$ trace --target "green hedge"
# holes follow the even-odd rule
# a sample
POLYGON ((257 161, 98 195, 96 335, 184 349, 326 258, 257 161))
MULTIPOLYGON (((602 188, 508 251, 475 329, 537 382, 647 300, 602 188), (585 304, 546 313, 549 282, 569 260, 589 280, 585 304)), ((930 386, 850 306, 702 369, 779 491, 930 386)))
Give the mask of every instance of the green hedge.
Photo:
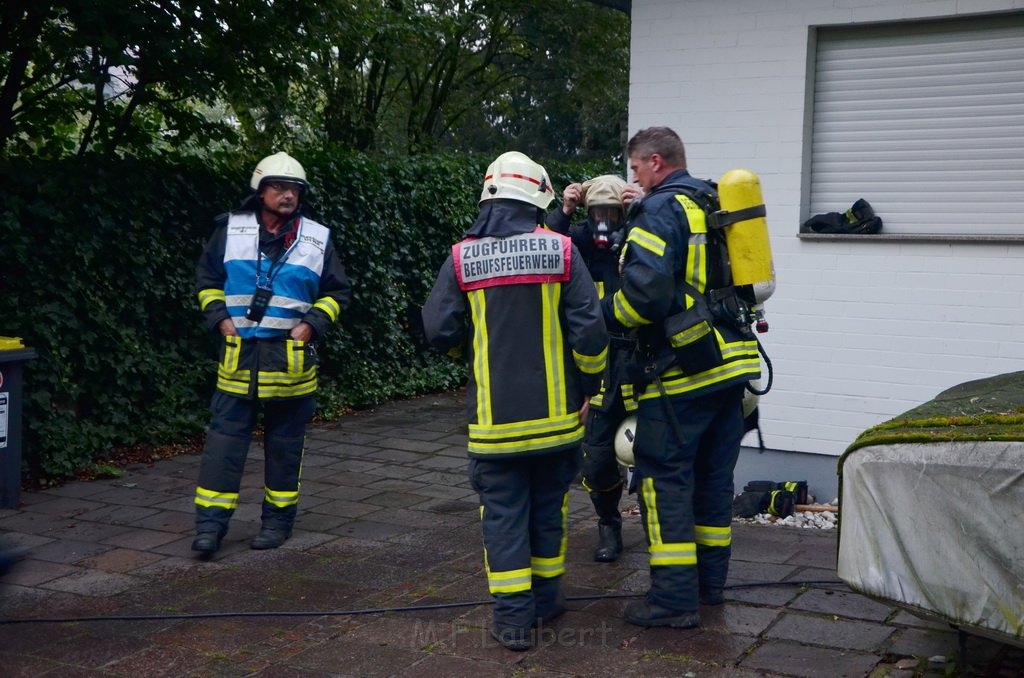
MULTIPOLYGON (((23 460, 32 477, 65 477, 119 446, 173 442, 202 431, 208 416, 206 408, 213 386, 216 337, 204 331, 193 293, 194 264, 212 230, 213 215, 238 206, 257 158, 234 159, 223 166, 193 159, 126 160, 89 157, 52 162, 0 161, 6 197, 0 208, 0 336, 21 336, 40 356, 25 368, 23 460)), ((353 286, 353 305, 323 340, 319 414, 331 418, 347 407, 365 407, 393 398, 452 388, 464 380, 464 368, 429 349, 419 328, 419 308, 450 245, 474 219, 481 178, 490 158, 464 155, 394 157, 323 151, 297 154, 316 188, 309 205, 314 217, 333 228, 336 246, 353 286)), ((546 163, 558 189, 568 181, 608 171, 608 167, 546 163)))

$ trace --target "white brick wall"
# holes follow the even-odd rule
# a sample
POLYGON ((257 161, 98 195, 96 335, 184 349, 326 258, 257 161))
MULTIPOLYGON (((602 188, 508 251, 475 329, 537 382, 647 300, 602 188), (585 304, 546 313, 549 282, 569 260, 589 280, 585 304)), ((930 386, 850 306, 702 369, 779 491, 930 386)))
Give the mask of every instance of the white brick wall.
POLYGON ((861 431, 934 397, 940 391, 968 380, 1024 369, 1024 244, 925 242, 807 242, 796 238, 800 222, 809 26, 934 17, 1024 9, 1023 0, 633 0, 629 115, 631 131, 654 125, 669 125, 683 137, 692 174, 715 179, 733 167, 747 167, 760 175, 765 196, 778 281, 777 291, 766 306, 772 331, 761 337, 776 370, 773 390, 762 399, 761 422, 766 445, 773 449, 838 455, 861 431))

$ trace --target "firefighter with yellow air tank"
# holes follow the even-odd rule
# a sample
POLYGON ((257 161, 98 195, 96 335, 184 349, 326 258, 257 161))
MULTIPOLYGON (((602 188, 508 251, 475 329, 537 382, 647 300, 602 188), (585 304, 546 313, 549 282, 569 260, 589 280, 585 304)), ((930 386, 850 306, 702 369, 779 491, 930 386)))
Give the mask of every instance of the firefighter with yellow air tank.
POLYGON ((759 345, 749 325, 767 329, 759 307, 774 286, 762 205, 752 204, 752 173, 727 175, 720 180, 721 206, 733 213, 715 212, 708 205, 718 205, 713 186, 688 174, 683 143, 674 131, 664 126, 641 130, 629 140, 628 155, 633 177, 646 193, 630 209, 628 237, 622 254, 621 288, 601 301, 610 332, 636 332, 639 348, 633 371, 639 404, 633 449, 641 512, 649 549, 651 585, 644 599, 625 605, 625 620, 637 625, 688 628, 700 625, 699 604, 722 604, 730 556, 734 469, 744 431, 742 403, 745 384, 760 377, 759 345), (750 242, 749 229, 764 231, 764 243, 750 242), (726 245, 730 228, 738 238, 726 245), (750 274, 743 268, 748 263, 756 265, 750 274))

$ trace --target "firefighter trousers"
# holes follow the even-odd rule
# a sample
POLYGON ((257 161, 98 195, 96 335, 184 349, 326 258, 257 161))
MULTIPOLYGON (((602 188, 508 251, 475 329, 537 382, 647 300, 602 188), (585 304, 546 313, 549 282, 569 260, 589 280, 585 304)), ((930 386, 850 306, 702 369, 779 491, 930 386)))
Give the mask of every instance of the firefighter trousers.
POLYGON ((627 415, 622 399, 621 394, 611 393, 605 397, 612 400, 603 410, 591 409, 588 416, 583 444, 582 479, 585 489, 590 493, 611 493, 620 494, 623 481, 614 449, 615 436, 618 428, 627 415))
POLYGON ((539 619, 547 619, 560 605, 560 579, 565 570, 567 535, 568 490, 579 469, 579 446, 558 451, 505 459, 470 458, 469 478, 480 499, 485 565, 490 593, 495 597, 493 615, 495 627, 529 629, 539 619))
POLYGON ((214 532, 221 536, 227 532, 230 519, 237 507, 242 475, 258 413, 263 411, 265 460, 264 477, 265 484, 261 518, 263 526, 290 532, 294 523, 299 495, 299 483, 306 425, 311 418, 315 407, 315 397, 311 395, 292 399, 248 399, 231 396, 217 390, 211 402, 212 417, 203 451, 195 500, 197 533, 214 532))
POLYGON ((733 491, 733 474, 743 434, 742 397, 744 385, 737 385, 709 394, 691 398, 657 398, 640 401, 634 450, 642 521, 647 538, 650 558, 651 587, 647 595, 649 602, 680 612, 697 612, 699 590, 721 588, 725 584, 731 552, 731 530, 733 491), (678 434, 666 406, 671 406, 680 430, 678 434))

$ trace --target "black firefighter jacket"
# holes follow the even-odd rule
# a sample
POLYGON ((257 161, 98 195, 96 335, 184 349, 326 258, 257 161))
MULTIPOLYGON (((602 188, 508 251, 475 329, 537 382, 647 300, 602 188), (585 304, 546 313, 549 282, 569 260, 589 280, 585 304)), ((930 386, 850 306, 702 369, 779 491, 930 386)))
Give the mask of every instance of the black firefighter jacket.
MULTIPOLYGON (((624 248, 621 288, 601 301, 608 326, 636 329, 641 343, 653 346, 656 355, 668 355, 688 345, 707 344, 718 359, 701 370, 684 372, 677 364, 669 367, 661 376, 665 393, 670 397, 699 397, 734 384, 760 378, 760 361, 756 340, 747 327, 737 327, 717 320, 712 324, 703 321, 680 331, 666 330, 666 321, 671 317, 682 317, 699 302, 693 294, 704 295, 718 284, 712 262, 721 257, 712 255, 705 212, 679 186, 707 187, 706 183, 693 179, 685 170, 678 170, 651 191, 631 212, 628 237, 624 248)), ((639 396, 640 401, 661 397, 662 387, 650 383, 639 396)))
POLYGON ((538 210, 525 203, 497 200, 485 202, 478 220, 445 261, 422 312, 426 336, 435 347, 454 355, 465 352, 470 368, 467 396, 470 456, 489 459, 554 451, 579 444, 584 430, 579 415, 584 397, 598 393, 607 357, 608 338, 594 285, 581 256, 566 236, 538 227, 538 210))

